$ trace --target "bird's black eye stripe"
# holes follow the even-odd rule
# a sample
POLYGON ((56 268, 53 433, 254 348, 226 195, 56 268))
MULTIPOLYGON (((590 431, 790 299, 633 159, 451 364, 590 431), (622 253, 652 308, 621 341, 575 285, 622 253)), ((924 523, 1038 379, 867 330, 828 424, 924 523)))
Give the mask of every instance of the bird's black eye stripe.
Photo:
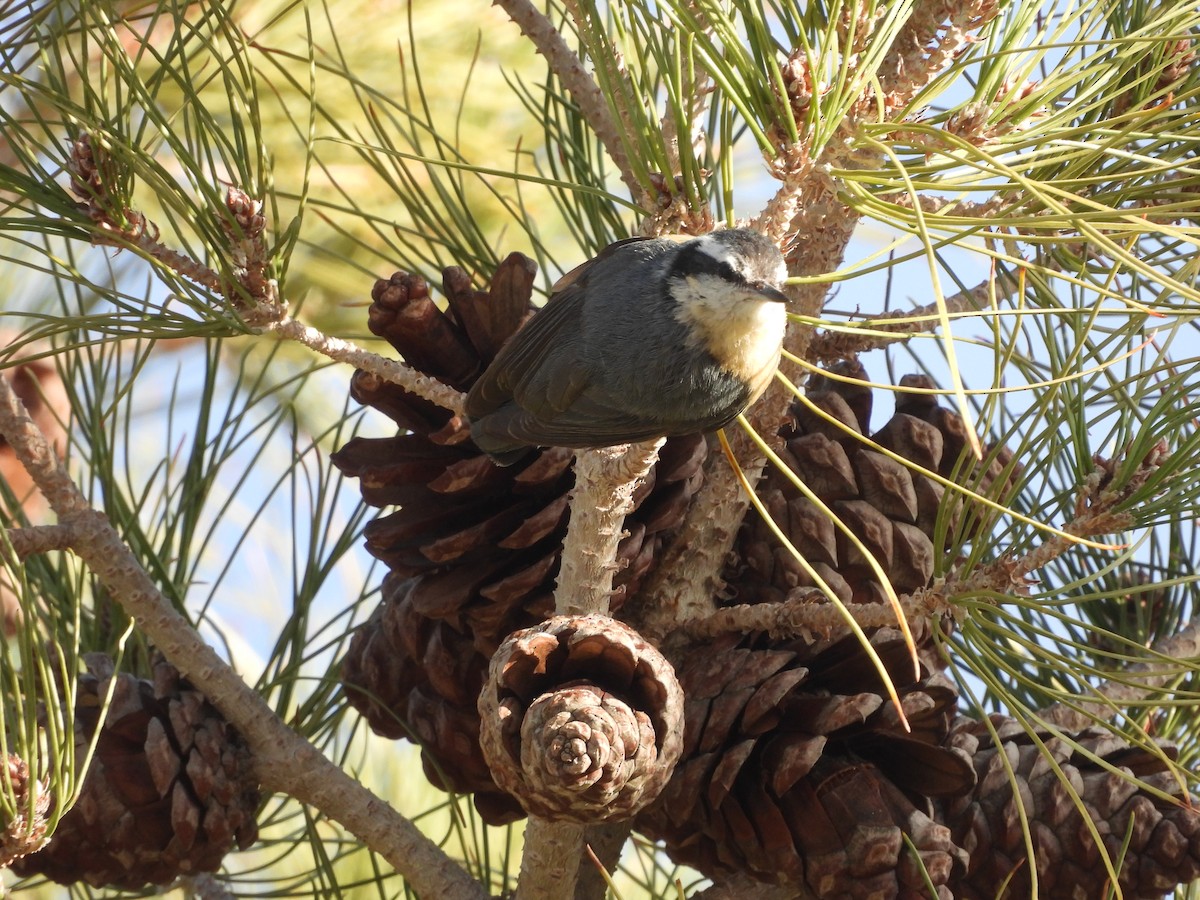
POLYGON ((745 279, 743 275, 735 270, 727 261, 722 261, 717 268, 717 272, 719 276, 731 282, 740 284, 745 283, 745 279))
POLYGON ((736 284, 746 284, 746 277, 734 268, 728 260, 716 258, 694 243, 683 250, 672 265, 670 275, 679 276, 713 275, 736 284))

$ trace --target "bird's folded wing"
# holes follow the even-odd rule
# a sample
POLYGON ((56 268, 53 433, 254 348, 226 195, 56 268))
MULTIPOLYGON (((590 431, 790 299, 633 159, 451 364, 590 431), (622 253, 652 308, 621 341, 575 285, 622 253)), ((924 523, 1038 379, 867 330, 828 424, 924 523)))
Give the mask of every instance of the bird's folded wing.
POLYGON ((507 403, 545 367, 557 348, 559 357, 570 360, 576 356, 569 348, 578 338, 583 291, 581 285, 575 285, 553 296, 542 309, 535 313, 501 348, 495 359, 469 391, 465 407, 468 417, 475 420, 494 412, 507 403))
POLYGON ((582 392, 567 409, 544 419, 514 404, 500 408, 479 421, 478 426, 485 434, 500 439, 510 439, 514 442, 542 446, 592 447, 647 440, 663 436, 663 426, 619 410, 606 403, 593 400, 582 392))

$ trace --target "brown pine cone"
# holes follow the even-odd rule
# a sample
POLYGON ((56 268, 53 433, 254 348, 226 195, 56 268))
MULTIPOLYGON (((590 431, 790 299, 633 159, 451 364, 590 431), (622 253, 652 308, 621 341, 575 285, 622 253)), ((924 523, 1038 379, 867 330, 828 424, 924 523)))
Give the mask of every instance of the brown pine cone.
MULTIPOLYGON (((990 525, 983 511, 964 514, 965 504, 955 501, 952 515, 942 513, 944 533, 934 534, 946 492, 942 485, 864 444, 853 435, 868 435, 874 392, 864 384, 819 376, 809 385, 806 397, 828 420, 800 401, 792 405, 793 422, 782 433, 786 443, 779 456, 866 546, 881 565, 897 594, 927 586, 934 571, 934 557, 953 545, 957 531, 969 537, 980 534, 990 525)), ((881 602, 885 592, 863 555, 815 504, 806 498, 776 468, 768 467, 757 491, 774 520, 844 602, 881 602)), ((871 436, 876 443, 911 462, 988 494, 994 481, 1011 477, 1004 467, 1011 456, 998 452, 985 470, 966 455, 967 439, 960 418, 929 395, 898 392, 895 415, 871 436)), ((749 515, 738 538, 734 566, 725 574, 733 603, 779 602, 795 588, 811 589, 813 581, 758 516, 749 515)), ((839 377, 863 380, 866 373, 858 363, 845 363, 830 370, 839 377)), ((933 388, 932 382, 922 375, 901 378, 902 387, 933 388)))
MULTIPOLYGON (((500 468, 470 443, 468 428, 448 411, 360 371, 351 382, 355 398, 386 413, 402 429, 394 438, 354 439, 334 454, 333 460, 345 475, 359 478, 364 500, 373 506, 398 506, 366 527, 367 550, 389 566, 381 607, 357 633, 343 663, 342 679, 349 699, 381 735, 407 735, 421 742, 426 766, 437 782, 459 792, 472 792, 487 821, 509 821, 520 808, 503 800, 481 760, 475 698, 489 659, 506 635, 544 620, 553 610, 552 596, 573 482, 571 450, 536 450, 512 467, 500 468)), ((534 263, 515 253, 500 264, 488 292, 474 291, 462 269, 447 268, 442 282, 449 310, 437 309, 422 278, 401 273, 376 284, 369 319, 370 329, 390 342, 411 365, 462 390, 470 386, 530 311, 534 263)), ((700 482, 708 445, 702 434, 668 440, 647 482, 638 489, 618 553, 613 610, 640 585, 667 534, 679 522, 700 482)))
POLYGON ((64 814, 46 847, 15 862, 13 870, 22 877, 40 874, 65 885, 81 881, 91 885, 138 889, 148 884, 167 884, 183 874, 216 871, 234 845, 243 850, 257 839, 256 818, 259 794, 246 744, 202 695, 180 679, 177 671, 162 659, 155 663, 153 682, 125 673, 113 674, 111 660, 95 654, 88 661, 90 671, 79 678, 75 723, 75 741, 78 758, 82 759, 99 724, 101 734, 76 804, 64 814), (101 726, 99 713, 111 686, 113 692, 108 714, 101 726))
POLYGON ((1200 816, 1160 757, 1125 742, 1106 731, 1094 730, 1073 736, 1086 753, 1049 734, 1040 735, 1041 749, 1018 722, 997 717, 992 720, 1003 746, 999 752, 983 723, 961 718, 954 724, 948 745, 963 749, 971 758, 979 779, 973 791, 938 801, 937 819, 950 828, 956 842, 970 853, 970 864, 954 882, 955 896, 963 900, 993 900, 1000 885, 1008 885, 1002 897, 1016 899, 1032 896, 1024 828, 1014 795, 1014 780, 1032 839, 1038 884, 1037 896, 1045 900, 1090 900, 1106 896, 1112 884, 1091 828, 1095 830, 1118 874, 1122 895, 1129 900, 1152 900, 1200 877, 1200 816), (1176 799, 1169 801, 1099 765, 1097 758, 1176 799))
POLYGON ((933 821, 927 796, 966 793, 975 779, 970 763, 961 752, 940 746, 955 710, 957 691, 941 674, 926 674, 914 681, 911 660, 899 632, 881 629, 871 640, 898 689, 912 733, 905 733, 874 669, 853 635, 815 653, 801 642, 772 646, 759 639, 727 639, 682 661, 678 673, 685 696, 685 744, 682 760, 658 801, 635 820, 638 830, 665 842, 671 856, 710 874, 742 870, 764 881, 804 885, 819 898, 925 898, 924 880, 904 843, 907 834, 942 896, 954 870, 965 867, 966 855, 950 841, 949 830, 933 821))
POLYGON ((553 820, 592 824, 627 820, 657 797, 673 771, 682 747, 683 696, 672 666, 659 651, 627 625, 603 615, 559 616, 510 636, 493 656, 478 705, 483 724, 482 747, 496 780, 532 814, 553 820))

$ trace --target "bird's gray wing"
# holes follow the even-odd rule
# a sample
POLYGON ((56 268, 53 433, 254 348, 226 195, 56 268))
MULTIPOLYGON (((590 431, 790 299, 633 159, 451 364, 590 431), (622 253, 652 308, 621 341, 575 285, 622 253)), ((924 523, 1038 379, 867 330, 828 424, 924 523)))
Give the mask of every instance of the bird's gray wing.
POLYGON ((581 281, 594 266, 598 262, 610 257, 621 248, 634 244, 643 242, 652 239, 642 236, 635 236, 614 242, 606 246, 594 257, 577 266, 560 277, 551 288, 552 295, 565 290, 581 281))
POLYGON ((484 440, 492 447, 513 447, 521 445, 577 447, 593 447, 645 440, 663 435, 664 427, 615 408, 611 404, 591 398, 586 390, 577 394, 570 407, 549 416, 539 416, 513 402, 504 406, 473 424, 473 435, 484 440))
POLYGON ((632 238, 609 245, 600 254, 563 276, 555 285, 553 297, 501 349, 496 358, 468 394, 466 409, 476 441, 489 452, 526 444, 542 446, 597 446, 643 440, 663 435, 662 427, 628 411, 628 398, 611 395, 596 376, 595 367, 601 362, 583 351, 581 329, 584 301, 597 263, 611 258, 614 253, 647 238, 632 238))
MULTIPOLYGON (((578 339, 581 310, 584 294, 583 285, 574 285, 556 294, 519 329, 501 348, 497 356, 468 392, 465 409, 467 414, 473 421, 493 413, 514 399, 514 395, 537 394, 541 388, 529 389, 530 381, 544 381, 537 373, 553 369, 558 373, 563 366, 554 364, 555 359, 576 357, 566 349, 578 339)), ((553 397, 548 394, 538 403, 539 407, 549 403, 569 403, 571 391, 583 386, 578 383, 583 372, 579 372, 565 381, 556 373, 557 388, 553 397)))
POLYGON ((537 416, 544 416, 568 408, 590 379, 587 361, 575 351, 580 335, 583 301, 587 291, 589 279, 597 264, 630 245, 647 241, 646 237, 635 237, 611 243, 595 256, 563 275, 553 286, 551 298, 502 347, 496 357, 468 393, 465 412, 473 421, 494 412, 513 399, 537 416))
POLYGON ((648 432, 644 418, 627 412, 627 399, 606 393, 593 369, 600 361, 588 358, 579 345, 580 309, 586 289, 586 282, 578 281, 551 299, 502 349, 496 359, 468 394, 466 410, 477 438, 545 446, 593 446, 643 439, 654 434, 653 426, 648 432))

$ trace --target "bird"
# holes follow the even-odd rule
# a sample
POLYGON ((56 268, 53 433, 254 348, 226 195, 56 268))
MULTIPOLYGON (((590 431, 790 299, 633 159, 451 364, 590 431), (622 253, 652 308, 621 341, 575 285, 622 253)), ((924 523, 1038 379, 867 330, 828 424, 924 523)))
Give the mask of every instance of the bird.
POLYGON ((771 239, 749 228, 732 228, 681 241, 671 238, 636 238, 615 242, 559 280, 546 303, 506 342, 469 391, 464 404, 473 442, 499 465, 512 465, 535 447, 595 448, 716 430, 730 422, 762 394, 778 366, 787 318, 787 296, 780 290, 787 275, 784 257, 771 239))

